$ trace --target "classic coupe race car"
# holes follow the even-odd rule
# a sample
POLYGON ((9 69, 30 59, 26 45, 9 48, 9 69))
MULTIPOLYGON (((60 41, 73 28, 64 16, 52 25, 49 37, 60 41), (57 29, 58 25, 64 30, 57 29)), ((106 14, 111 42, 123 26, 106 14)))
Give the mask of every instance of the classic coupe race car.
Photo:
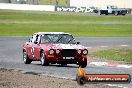
POLYGON ((83 46, 79 44, 81 42, 76 42, 72 35, 68 33, 60 32, 37 32, 39 33, 34 33, 30 39, 29 38, 29 42, 26 42, 23 46, 23 60, 25 64, 29 64, 33 61, 40 61, 42 66, 46 66, 50 64, 59 64, 63 65, 72 64, 76 64, 82 67, 83 68, 87 66, 87 58, 88 50, 83 46))

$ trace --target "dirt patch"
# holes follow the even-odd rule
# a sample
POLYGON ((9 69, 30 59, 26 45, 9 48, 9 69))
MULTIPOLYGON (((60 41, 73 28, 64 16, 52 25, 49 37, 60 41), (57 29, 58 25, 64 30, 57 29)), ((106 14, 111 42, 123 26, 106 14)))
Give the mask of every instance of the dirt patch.
POLYGON ((109 88, 108 86, 100 84, 86 84, 83 86, 78 85, 76 81, 69 80, 63 79, 52 77, 51 77, 40 75, 24 74, 20 72, 12 70, 9 70, 1 68, 0 71, 0 88, 109 88))

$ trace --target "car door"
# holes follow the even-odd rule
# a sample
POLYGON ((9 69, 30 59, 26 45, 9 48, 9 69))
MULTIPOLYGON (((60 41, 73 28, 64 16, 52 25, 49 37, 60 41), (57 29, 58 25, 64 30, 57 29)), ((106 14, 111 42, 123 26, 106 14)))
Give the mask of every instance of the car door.
POLYGON ((40 58, 40 45, 38 44, 33 44, 34 52, 34 58, 35 60, 39 60, 40 58))
POLYGON ((35 34, 32 36, 31 43, 29 50, 30 58, 34 60, 36 59, 35 54, 35 43, 37 34, 35 34))
POLYGON ((40 41, 40 35, 38 35, 37 34, 36 39, 33 45, 32 46, 34 50, 34 59, 39 60, 40 58, 40 43, 39 45, 40 41))
POLYGON ((112 8, 109 6, 107 6, 108 13, 112 13, 112 8))
POLYGON ((29 42, 26 43, 26 47, 28 55, 28 56, 30 59, 34 59, 33 55, 33 51, 34 51, 32 47, 33 42, 32 41, 32 37, 29 41, 29 42))

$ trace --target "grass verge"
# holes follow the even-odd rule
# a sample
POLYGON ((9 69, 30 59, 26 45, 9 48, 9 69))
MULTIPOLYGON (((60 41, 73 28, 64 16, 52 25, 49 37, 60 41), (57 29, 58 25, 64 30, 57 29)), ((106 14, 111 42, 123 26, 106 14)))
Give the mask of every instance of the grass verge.
POLYGON ((115 47, 117 48, 113 48, 105 50, 97 51, 92 53, 92 55, 97 55, 95 56, 103 59, 104 59, 116 61, 121 61, 125 62, 132 63, 132 48, 130 47, 115 47))
POLYGON ((122 36, 128 37, 126 36, 132 36, 132 28, 131 30, 132 25, 111 25, 107 24, 109 25, 91 24, 79 24, 81 25, 75 24, 0 24, 0 35, 3 36, 28 36, 34 33, 35 32, 40 32, 42 31, 47 32, 51 32, 53 31, 58 32, 62 31, 64 32, 68 32, 74 35, 75 36, 96 36, 103 37, 108 36, 112 37, 117 36, 123 37, 122 36))
POLYGON ((51 31, 60 32, 68 32, 74 35, 75 36, 85 36, 108 37, 131 37, 132 35, 132 23, 131 25, 132 19, 132 15, 120 16, 100 16, 93 14, 95 16, 89 16, 88 13, 83 14, 77 13, 75 15, 71 15, 71 13, 62 14, 58 13, 48 12, 47 13, 39 12, 34 12, 18 11, 0 10, 0 36, 28 36, 35 32, 44 31, 49 32, 47 31, 53 32, 51 31), (130 24, 111 24, 111 22, 123 22, 125 23, 130 22, 130 24), (100 24, 100 22, 103 22, 103 24, 100 24), (77 15, 78 14, 80 15, 77 15), (94 23, 91 23, 92 22, 94 23), (105 24, 106 23, 108 24, 105 24))
POLYGON ((6 21, 4 20, 11 21, 54 21, 52 22, 57 21, 77 21, 81 22, 85 21, 90 22, 132 22, 132 15, 128 15, 124 16, 120 15, 118 16, 110 15, 106 16, 104 15, 100 16, 95 14, 96 13, 91 14, 92 13, 74 13, 70 12, 72 13, 68 12, 47 12, 31 11, 21 11, 5 10, 0 10, 0 21, 2 20, 6 21), (87 15, 89 14, 93 15, 94 16, 87 15))

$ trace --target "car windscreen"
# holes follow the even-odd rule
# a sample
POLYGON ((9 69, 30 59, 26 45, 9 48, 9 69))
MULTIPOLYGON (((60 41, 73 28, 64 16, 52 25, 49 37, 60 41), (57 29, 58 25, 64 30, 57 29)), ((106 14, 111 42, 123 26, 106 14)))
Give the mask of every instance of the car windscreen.
POLYGON ((117 6, 111 6, 112 9, 117 9, 117 6))
POLYGON ((70 42, 74 41, 74 39, 72 35, 66 34, 44 34, 46 35, 42 36, 41 43, 65 43, 63 44, 72 43, 70 42))

